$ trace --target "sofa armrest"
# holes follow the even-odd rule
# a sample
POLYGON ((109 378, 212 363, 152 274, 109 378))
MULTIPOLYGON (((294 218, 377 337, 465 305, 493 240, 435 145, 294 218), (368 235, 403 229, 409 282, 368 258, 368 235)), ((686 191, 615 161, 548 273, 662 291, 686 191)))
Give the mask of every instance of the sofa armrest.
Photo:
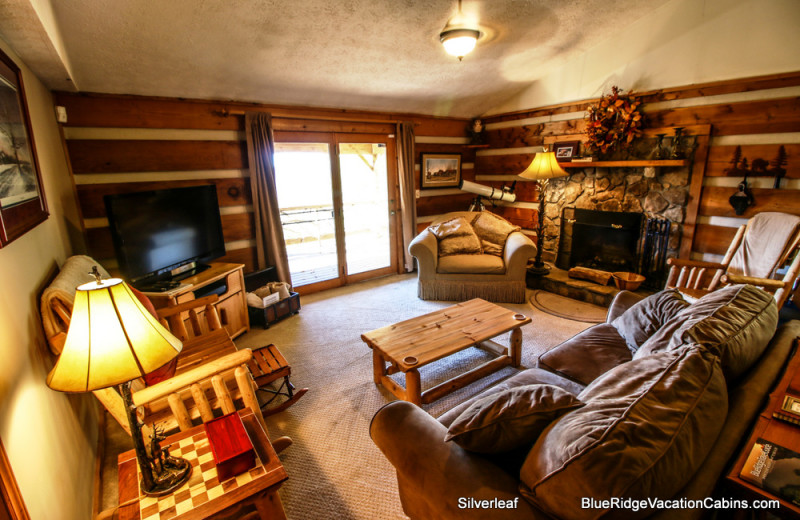
POLYGON ((529 237, 522 233, 517 231, 510 234, 507 238, 503 254, 504 263, 506 267, 506 274, 518 275, 514 277, 522 277, 524 272, 527 267, 528 260, 536 255, 537 250, 535 245, 529 237))
POLYGON ((617 293, 608 309, 606 323, 610 323, 625 312, 629 308, 644 298, 630 291, 623 290, 617 293))
POLYGON ((436 272, 438 261, 438 242, 435 236, 426 228, 413 239, 409 246, 409 253, 417 259, 419 274, 432 274, 436 272))
POLYGON ((370 436, 397 471, 401 499, 405 511, 411 518, 484 519, 490 514, 493 519, 546 518, 543 514, 535 512, 530 504, 523 499, 518 492, 519 480, 505 472, 485 458, 466 451, 453 442, 444 442, 446 428, 419 407, 404 401, 394 401, 384 406, 375 414, 370 425, 370 436), (516 508, 504 509, 472 509, 460 507, 459 499, 488 500, 497 499, 516 502, 516 508))

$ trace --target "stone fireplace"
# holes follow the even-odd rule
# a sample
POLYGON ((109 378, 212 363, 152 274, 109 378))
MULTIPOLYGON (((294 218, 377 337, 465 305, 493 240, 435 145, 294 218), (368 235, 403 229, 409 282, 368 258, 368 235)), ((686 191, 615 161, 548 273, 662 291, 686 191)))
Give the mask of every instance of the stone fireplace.
MULTIPOLYGON (((632 214, 632 219, 665 219, 671 222, 666 248, 666 256, 677 256, 680 245, 681 230, 687 204, 690 167, 668 168, 593 167, 588 166, 568 176, 551 180, 545 214, 545 225, 543 241, 543 256, 546 261, 561 263, 557 266, 563 268, 563 261, 557 261, 562 226, 566 224, 563 216, 565 208, 632 214)), ((627 239, 620 237, 630 247, 632 231, 627 239)))

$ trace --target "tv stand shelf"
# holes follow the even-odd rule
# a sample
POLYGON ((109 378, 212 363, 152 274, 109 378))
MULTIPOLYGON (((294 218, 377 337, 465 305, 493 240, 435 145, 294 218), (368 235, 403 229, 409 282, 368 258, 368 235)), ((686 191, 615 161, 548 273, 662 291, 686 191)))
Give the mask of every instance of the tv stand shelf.
MULTIPOLYGON (((243 273, 244 264, 222 263, 210 263, 210 268, 192 276, 182 279, 180 287, 164 292, 145 292, 157 309, 175 305, 196 299, 211 293, 219 294, 219 299, 215 305, 220 316, 220 320, 232 338, 248 331, 250 327, 247 307, 243 273)), ((188 312, 184 319, 187 323, 189 331, 188 312)), ((205 319, 200 321, 205 324, 205 319)))

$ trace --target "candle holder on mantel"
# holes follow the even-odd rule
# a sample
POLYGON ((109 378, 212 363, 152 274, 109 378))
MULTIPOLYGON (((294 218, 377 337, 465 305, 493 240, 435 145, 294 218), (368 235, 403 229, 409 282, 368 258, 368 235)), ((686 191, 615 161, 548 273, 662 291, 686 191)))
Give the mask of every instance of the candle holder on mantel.
POLYGON ((663 147, 663 140, 666 135, 664 132, 660 134, 656 134, 656 148, 653 154, 652 158, 655 160, 662 160, 666 158, 666 153, 663 147))
POLYGON ((672 142, 673 144, 671 153, 670 158, 676 160, 685 158, 682 141, 683 135, 683 127, 675 127, 674 130, 674 136, 672 142))

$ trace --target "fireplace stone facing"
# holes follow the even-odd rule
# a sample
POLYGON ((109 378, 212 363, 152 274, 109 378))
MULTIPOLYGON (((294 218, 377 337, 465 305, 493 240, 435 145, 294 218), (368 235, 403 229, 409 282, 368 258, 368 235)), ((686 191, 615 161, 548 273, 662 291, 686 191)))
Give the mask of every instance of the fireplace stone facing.
POLYGON ((543 258, 551 263, 556 259, 564 207, 615 212, 642 213, 648 218, 665 218, 672 222, 667 249, 667 257, 677 256, 680 245, 681 230, 687 204, 690 167, 676 168, 642 168, 609 168, 589 166, 569 176, 551 180, 546 208, 543 244, 543 258))

